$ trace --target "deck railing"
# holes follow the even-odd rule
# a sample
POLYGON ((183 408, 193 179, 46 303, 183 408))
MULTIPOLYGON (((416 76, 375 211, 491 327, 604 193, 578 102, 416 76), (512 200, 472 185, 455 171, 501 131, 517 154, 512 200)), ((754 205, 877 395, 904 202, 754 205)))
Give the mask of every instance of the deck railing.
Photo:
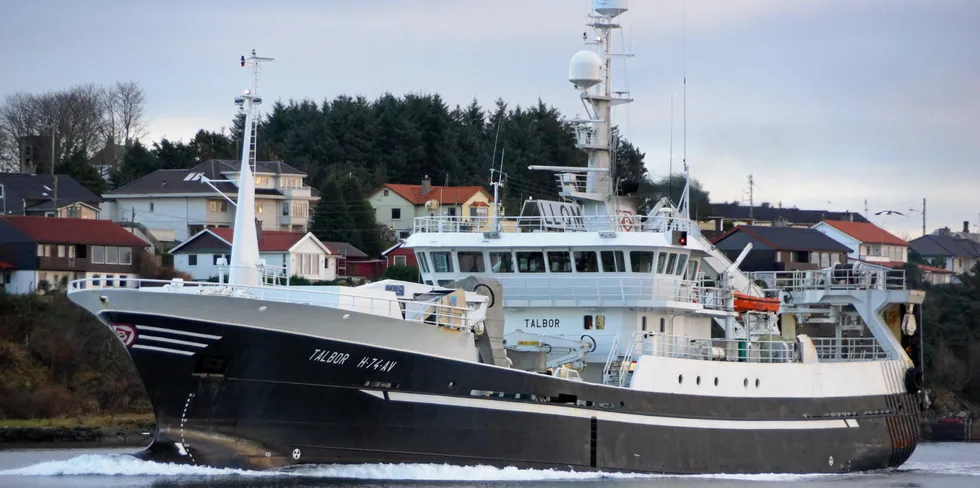
POLYGON ((811 290, 901 290, 906 288, 905 271, 874 266, 863 268, 855 268, 785 271, 767 271, 747 273, 752 279, 760 280, 770 289, 778 289, 791 292, 811 290))
MULTIPOLYGON (((345 288, 350 291, 344 293, 333 291, 328 287, 298 287, 231 285, 226 283, 184 281, 180 279, 167 280, 139 279, 128 281, 128 288, 135 288, 140 292, 225 297, 232 299, 250 299, 283 303, 319 306, 437 325, 455 329, 472 329, 477 325, 471 317, 466 303, 456 304, 456 296, 448 295, 436 302, 422 302, 394 299, 364 293, 359 294, 357 288, 345 288)), ((90 289, 120 289, 101 286, 101 280, 93 279, 73 280, 69 285, 68 294, 90 289)))
MULTIPOLYGON (((658 217, 650 218, 638 215, 627 216, 621 215, 560 215, 556 216, 536 216, 504 217, 500 219, 500 231, 508 233, 559 232, 664 232, 672 230, 700 231, 698 224, 694 220, 672 217, 658 217)), ((413 222, 413 231, 431 233, 476 233, 491 232, 493 228, 493 218, 479 218, 475 221, 468 217, 450 216, 431 216, 429 217, 416 217, 413 222)))
POLYGON ((859 361, 864 361, 888 359, 888 354, 875 338, 867 338, 811 338, 816 349, 818 360, 824 362, 859 361))

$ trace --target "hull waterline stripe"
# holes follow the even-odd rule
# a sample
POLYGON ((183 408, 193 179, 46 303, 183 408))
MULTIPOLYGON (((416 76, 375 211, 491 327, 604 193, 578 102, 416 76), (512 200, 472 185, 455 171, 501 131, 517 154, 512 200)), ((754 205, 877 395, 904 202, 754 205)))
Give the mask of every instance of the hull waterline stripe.
POLYGON ((162 328, 142 325, 136 325, 136 329, 154 332, 166 333, 182 335, 207 339, 219 340, 222 337, 213 335, 190 332, 186 331, 162 328))
MULTIPOLYGON (((663 417, 600 411, 571 407, 542 404, 530 404, 483 399, 409 393, 387 391, 390 401, 459 407, 575 417, 585 420, 595 417, 600 420, 646 425, 670 427, 727 430, 812 430, 857 428, 857 420, 847 419, 793 420, 728 420, 663 417)), ((360 390, 365 393, 380 399, 384 399, 384 392, 373 390, 360 390)))
POLYGON ((136 344, 137 345, 130 346, 134 349, 138 349, 156 351, 189 356, 194 355, 194 352, 165 348, 161 347, 136 344))
POLYGON ((183 345, 203 348, 209 346, 206 344, 193 342, 174 339, 163 337, 144 335, 139 336, 139 340, 145 340, 161 342, 183 345))

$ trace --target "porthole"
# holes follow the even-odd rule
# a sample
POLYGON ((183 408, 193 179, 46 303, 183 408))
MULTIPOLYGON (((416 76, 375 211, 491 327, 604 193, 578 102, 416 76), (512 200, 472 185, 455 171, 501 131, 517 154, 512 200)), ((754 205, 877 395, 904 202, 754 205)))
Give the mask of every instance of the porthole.
POLYGON ((699 385, 700 385, 701 381, 701 379, 699 375, 696 379, 696 384, 699 385))
POLYGON ((678 383, 681 384, 682 384, 683 380, 683 375, 679 375, 678 379, 678 383))
POLYGON ((456 385, 454 381, 451 381, 448 383, 448 387, 452 389, 453 387, 454 389, 456 385))
POLYGON ((743 386, 747 388, 748 386, 748 380, 747 378, 743 380, 743 386))
POLYGON ((755 387, 758 388, 759 388, 760 384, 760 380, 757 378, 755 381, 755 387))
POLYGON ((714 385, 717 386, 718 386, 719 382, 719 380, 716 376, 714 379, 714 385))

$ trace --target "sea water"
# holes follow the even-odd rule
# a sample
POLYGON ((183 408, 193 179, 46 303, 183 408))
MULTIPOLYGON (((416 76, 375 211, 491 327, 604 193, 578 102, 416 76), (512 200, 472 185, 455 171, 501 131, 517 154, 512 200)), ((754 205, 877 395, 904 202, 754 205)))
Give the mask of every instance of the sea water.
POLYGON ((0 486, 7 487, 190 487, 216 486, 229 488, 278 487, 286 488, 356 486, 437 486, 441 487, 472 486, 513 487, 575 485, 617 488, 676 487, 735 487, 763 485, 817 488, 861 487, 972 488, 980 487, 980 444, 952 443, 926 443, 919 446, 910 460, 898 469, 843 475, 785 475, 781 474, 680 476, 582 472, 551 470, 523 470, 511 468, 473 467, 466 468, 429 464, 392 465, 388 464, 336 465, 309 466, 282 471, 256 471, 210 468, 149 462, 132 457, 132 449, 60 449, 0 450, 0 486))

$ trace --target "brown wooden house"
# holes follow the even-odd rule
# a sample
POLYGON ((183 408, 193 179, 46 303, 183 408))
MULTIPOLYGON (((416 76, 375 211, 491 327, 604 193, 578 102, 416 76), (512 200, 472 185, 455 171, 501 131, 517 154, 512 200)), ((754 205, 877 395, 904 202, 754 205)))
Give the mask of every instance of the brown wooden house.
POLYGON ((140 276, 140 254, 148 247, 147 243, 115 222, 104 220, 26 216, 5 216, 0 219, 0 267, 3 271, 3 285, 9 293, 30 293, 42 289, 63 288, 70 280, 91 278, 93 286, 133 287, 133 280, 140 276))

